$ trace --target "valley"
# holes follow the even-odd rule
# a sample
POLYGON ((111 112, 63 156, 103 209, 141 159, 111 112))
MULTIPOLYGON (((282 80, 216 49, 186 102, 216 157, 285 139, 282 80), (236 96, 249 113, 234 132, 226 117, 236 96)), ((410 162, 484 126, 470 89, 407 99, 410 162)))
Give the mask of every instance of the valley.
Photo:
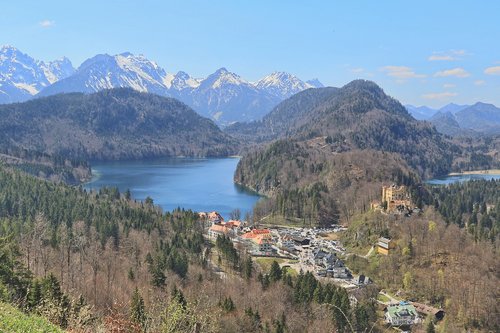
POLYGON ((500 333, 500 53, 498 16, 500 5, 495 2, 331 2, 157 1, 153 2, 88 0, 84 2, 3 2, 1 11, 0 72, 0 331, 8 333, 43 332, 92 333, 500 333))

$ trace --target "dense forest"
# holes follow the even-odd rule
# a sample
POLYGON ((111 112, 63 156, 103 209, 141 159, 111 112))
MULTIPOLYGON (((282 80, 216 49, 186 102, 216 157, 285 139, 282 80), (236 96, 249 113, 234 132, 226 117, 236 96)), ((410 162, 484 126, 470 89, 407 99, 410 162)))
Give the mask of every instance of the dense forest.
POLYGON ((495 242, 500 235, 500 181, 496 180, 471 180, 471 181, 460 183, 455 183, 445 186, 432 186, 430 190, 432 198, 432 203, 437 211, 441 214, 447 223, 453 223, 465 228, 477 239, 486 239, 495 242))
POLYGON ((225 134, 210 120, 199 116, 196 112, 177 100, 123 88, 103 91, 88 95, 77 93, 64 94, 41 98, 22 103, 18 103, 0 106, 0 146, 2 150, 15 148, 41 152, 53 155, 58 155, 71 159, 131 159, 166 156, 227 156, 236 152, 238 145, 236 140, 225 134))
POLYGON ((89 164, 86 160, 68 158, 61 155, 52 155, 45 153, 15 147, 5 148, 0 148, 0 162, 7 166, 14 167, 27 173, 43 179, 47 179, 56 182, 63 182, 67 184, 77 185, 86 180, 91 179, 91 169, 89 164))
POLYGON ((368 294, 356 307, 351 307, 345 290, 319 281, 310 273, 291 276, 274 263, 269 272, 259 270, 250 257, 226 239, 219 239, 213 247, 202 238, 202 225, 196 213, 180 210, 164 213, 155 206, 150 198, 142 202, 135 202, 128 191, 120 194, 116 189, 103 189, 98 192, 88 193, 81 189, 48 182, 2 167, 0 173, 0 255, 2 262, 0 273, 0 301, 14 304, 25 312, 43 316, 63 328, 86 331, 127 329, 131 332, 221 332, 319 332, 336 329, 340 332, 351 331, 350 326, 355 324, 361 331, 371 327, 375 318, 374 305, 368 294), (217 265, 225 269, 224 277, 217 274, 217 265))

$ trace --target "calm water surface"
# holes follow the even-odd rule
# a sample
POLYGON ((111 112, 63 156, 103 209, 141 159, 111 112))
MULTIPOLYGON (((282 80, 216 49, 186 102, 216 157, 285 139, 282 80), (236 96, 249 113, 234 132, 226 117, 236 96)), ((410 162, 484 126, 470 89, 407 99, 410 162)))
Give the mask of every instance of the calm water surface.
POLYGON ((448 176, 440 178, 430 179, 432 180, 427 181, 427 183, 435 185, 445 185, 456 182, 462 182, 466 181, 484 179, 489 180, 494 179, 496 180, 500 179, 500 174, 474 174, 472 175, 464 175, 448 176))
POLYGON ((92 164, 93 179, 84 185, 85 188, 95 190, 105 186, 118 188, 122 192, 129 188, 134 199, 143 200, 148 196, 154 199, 154 203, 169 211, 179 207, 196 211, 219 211, 226 219, 233 209, 240 208, 243 219, 245 212, 251 212, 253 205, 259 200, 259 196, 238 186, 233 183, 233 177, 239 158, 207 159, 179 158, 170 158, 168 159, 161 159, 137 161, 101 162, 92 164))

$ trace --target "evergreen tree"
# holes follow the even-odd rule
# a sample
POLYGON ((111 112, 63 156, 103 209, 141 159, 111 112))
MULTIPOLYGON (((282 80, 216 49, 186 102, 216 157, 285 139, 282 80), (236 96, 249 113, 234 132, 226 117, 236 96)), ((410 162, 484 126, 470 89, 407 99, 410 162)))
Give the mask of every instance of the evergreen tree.
POLYGON ((136 287, 132 296, 130 308, 130 317, 131 321, 132 321, 140 325, 140 326, 144 328, 146 321, 146 312, 145 308, 144 301, 137 288, 136 287))
POLYGON ((281 280, 282 275, 282 271, 277 261, 274 260, 271 265, 269 276, 269 280, 272 282, 275 282, 281 280))
POLYGON ((247 256, 247 257, 244 262, 243 267, 243 272, 244 276, 247 280, 251 278, 253 274, 253 264, 251 256, 247 256))

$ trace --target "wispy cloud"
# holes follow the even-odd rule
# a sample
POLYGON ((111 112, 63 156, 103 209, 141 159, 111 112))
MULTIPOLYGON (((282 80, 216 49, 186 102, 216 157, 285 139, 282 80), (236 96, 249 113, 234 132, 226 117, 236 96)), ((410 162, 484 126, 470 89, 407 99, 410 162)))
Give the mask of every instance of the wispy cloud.
POLYGON ((428 59, 430 61, 452 61, 457 59, 455 58, 450 55, 446 55, 442 54, 443 55, 433 54, 435 55, 431 55, 428 59))
POLYGON ((430 93, 422 95, 422 98, 426 99, 435 100, 445 100, 458 95, 457 93, 451 92, 442 92, 438 93, 430 93))
POLYGON ((44 20, 39 22, 39 26, 43 28, 48 28, 54 26, 55 22, 51 20, 44 20))
POLYGON ((364 72, 364 68, 352 68, 351 71, 353 73, 362 73, 364 72))
POLYGON ((445 83, 444 85, 443 83, 443 88, 451 88, 456 87, 456 85, 451 83, 445 83))
POLYGON ((460 57, 464 56, 468 53, 464 50, 448 50, 450 51, 442 52, 433 52, 433 54, 432 55, 428 57, 428 61, 451 61, 460 60, 460 57))
POLYGON ((386 66, 380 69, 388 74, 386 75, 399 79, 422 78, 426 78, 426 75, 422 74, 417 74, 412 68, 404 66, 386 66))
POLYGON ((483 80, 476 80, 475 82, 474 80, 474 85, 479 86, 485 85, 487 83, 483 80))
POLYGON ((452 76, 462 78, 469 77, 470 75, 467 71, 462 68, 453 68, 455 69, 443 70, 445 71, 440 71, 434 74, 435 77, 448 77, 452 76))
POLYGON ((492 66, 494 67, 489 67, 484 70, 484 73, 490 75, 500 75, 500 66, 492 66))

